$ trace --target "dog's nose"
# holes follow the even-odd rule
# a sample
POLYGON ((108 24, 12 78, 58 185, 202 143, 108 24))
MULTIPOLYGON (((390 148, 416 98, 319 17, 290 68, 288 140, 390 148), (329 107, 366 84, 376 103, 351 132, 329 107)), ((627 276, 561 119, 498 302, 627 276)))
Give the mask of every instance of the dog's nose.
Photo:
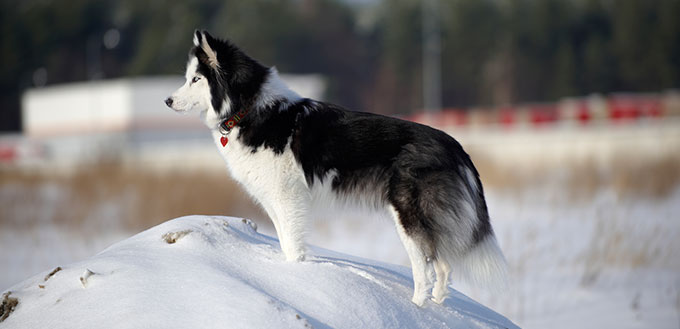
POLYGON ((165 100, 165 104, 169 107, 171 107, 173 103, 173 99, 170 97, 169 97, 165 100))

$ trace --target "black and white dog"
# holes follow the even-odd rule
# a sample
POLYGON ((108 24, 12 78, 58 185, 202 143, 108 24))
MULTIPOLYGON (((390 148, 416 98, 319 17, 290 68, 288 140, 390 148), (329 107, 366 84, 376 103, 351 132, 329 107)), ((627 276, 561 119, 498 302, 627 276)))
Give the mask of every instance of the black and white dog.
POLYGON ((186 83, 166 99, 166 104, 177 112, 198 110, 209 128, 231 174, 264 209, 273 221, 286 260, 299 261, 305 258, 304 231, 314 209, 342 206, 358 206, 368 211, 382 211, 393 218, 412 265, 414 284, 413 302, 421 307, 432 291, 433 300, 439 304, 448 296, 448 281, 453 267, 461 276, 480 283, 498 282, 504 278, 506 270, 505 260, 498 246, 490 223, 482 187, 478 174, 469 157, 456 140, 441 131, 423 125, 383 116, 345 110, 338 106, 301 97, 286 86, 279 77, 275 68, 266 68, 229 42, 214 38, 205 31, 196 31, 185 74, 186 83), (435 283, 430 276, 433 267, 436 277, 435 283))

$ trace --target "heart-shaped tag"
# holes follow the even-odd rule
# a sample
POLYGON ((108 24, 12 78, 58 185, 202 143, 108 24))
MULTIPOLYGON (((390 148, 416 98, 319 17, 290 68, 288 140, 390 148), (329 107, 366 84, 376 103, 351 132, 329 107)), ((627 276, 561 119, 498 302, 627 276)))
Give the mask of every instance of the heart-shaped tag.
POLYGON ((222 136, 220 140, 221 143, 224 148, 228 142, 228 138, 226 136, 222 136))

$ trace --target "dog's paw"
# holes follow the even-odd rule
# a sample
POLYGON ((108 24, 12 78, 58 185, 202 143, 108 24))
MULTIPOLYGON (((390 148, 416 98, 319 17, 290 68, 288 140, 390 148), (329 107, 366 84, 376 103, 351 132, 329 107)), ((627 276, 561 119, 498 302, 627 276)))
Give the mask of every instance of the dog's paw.
POLYGON ((284 256, 286 256, 286 261, 291 262, 301 262, 305 260, 306 256, 304 253, 288 253, 284 256))
POLYGON ((443 295, 441 296, 434 296, 430 299, 434 302, 438 304, 442 304, 446 299, 449 296, 447 295, 443 295))
POLYGON ((444 288, 438 289, 437 288, 433 289, 433 296, 431 300, 438 304, 442 304, 446 299, 448 296, 448 290, 445 286, 444 288))
POLYGON ((427 294, 415 294, 412 299, 411 301, 417 306, 422 308, 424 306, 425 302, 428 298, 427 294))

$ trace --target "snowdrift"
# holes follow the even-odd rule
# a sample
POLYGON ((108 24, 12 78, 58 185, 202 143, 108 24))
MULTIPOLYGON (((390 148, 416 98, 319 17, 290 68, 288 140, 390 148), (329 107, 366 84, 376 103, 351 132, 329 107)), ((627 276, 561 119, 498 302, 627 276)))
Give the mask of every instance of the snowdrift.
POLYGON ((517 328, 511 321, 452 289, 451 296, 443 305, 427 302, 423 309, 411 304, 412 280, 409 268, 361 259, 312 247, 307 262, 291 263, 284 260, 276 239, 256 232, 256 226, 248 220, 228 217, 188 216, 169 221, 115 244, 89 259, 49 270, 13 286, 1 295, 0 328, 311 328, 471 328, 517 328))

